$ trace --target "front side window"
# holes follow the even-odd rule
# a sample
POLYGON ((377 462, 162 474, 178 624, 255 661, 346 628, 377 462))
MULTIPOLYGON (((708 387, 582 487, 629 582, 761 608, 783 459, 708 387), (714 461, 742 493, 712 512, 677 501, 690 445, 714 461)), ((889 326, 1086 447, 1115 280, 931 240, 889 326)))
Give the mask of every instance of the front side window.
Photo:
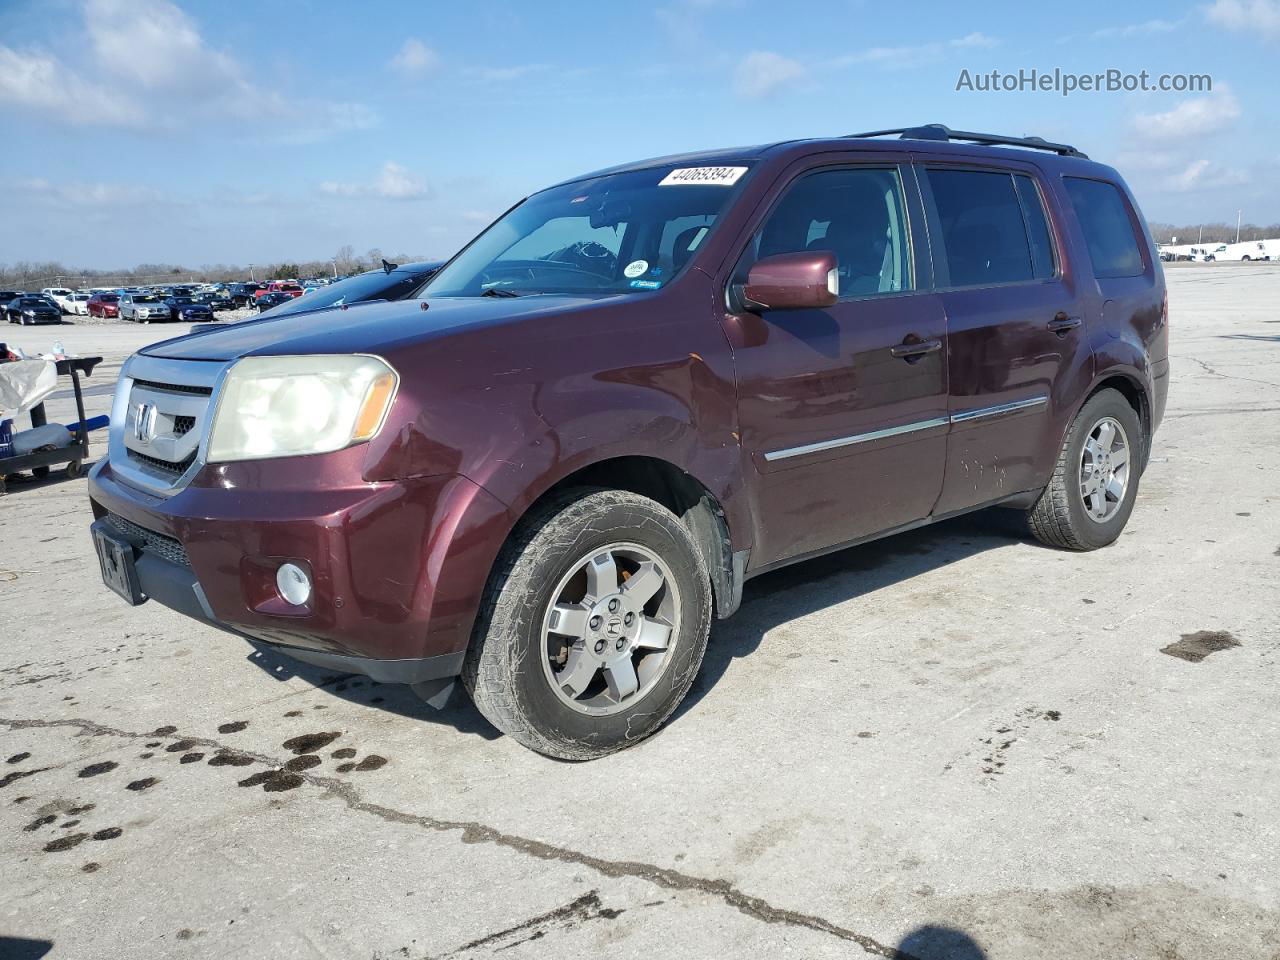
POLYGON ((1095 277, 1100 279, 1137 276, 1144 272, 1144 265, 1126 203, 1115 185, 1106 182, 1066 176, 1063 181, 1084 234, 1095 277))
POLYGON ((791 186, 753 238, 747 262, 776 254, 810 251, 831 251, 837 258, 841 299, 896 293, 914 288, 901 184, 896 169, 843 168, 804 175, 791 186))
POLYGON ((500 219, 430 280, 419 296, 454 297, 565 294, 599 296, 636 293, 663 287, 682 271, 741 188, 750 166, 662 167, 605 176, 552 188, 534 195, 500 219))

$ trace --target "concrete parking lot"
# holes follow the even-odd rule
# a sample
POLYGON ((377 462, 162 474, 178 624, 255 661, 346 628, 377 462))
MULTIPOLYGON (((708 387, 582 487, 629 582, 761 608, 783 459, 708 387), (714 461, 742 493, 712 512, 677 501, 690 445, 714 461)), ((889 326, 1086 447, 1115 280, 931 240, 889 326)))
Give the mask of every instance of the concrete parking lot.
MULTIPOLYGON (((913 957, 919 960, 1280 958, 1280 718, 1280 314, 1280 266, 1260 264, 1169 269, 1173 374, 1169 406, 1128 530, 1114 547, 1083 556, 1037 546, 996 510, 833 555, 749 582, 741 613, 717 626, 693 694, 664 732, 636 748, 590 764, 555 763, 498 737, 460 693, 438 714, 401 688, 254 661, 246 644, 151 604, 132 610, 102 587, 90 541, 84 480, 12 485, 0 514, 0 957, 510 958, 913 957)), ((70 351, 108 358, 89 384, 91 413, 106 412, 118 364, 135 348, 179 330, 121 325, 0 330, 29 351, 61 339, 70 351)), ((52 416, 67 418, 68 390, 50 402, 52 416)))

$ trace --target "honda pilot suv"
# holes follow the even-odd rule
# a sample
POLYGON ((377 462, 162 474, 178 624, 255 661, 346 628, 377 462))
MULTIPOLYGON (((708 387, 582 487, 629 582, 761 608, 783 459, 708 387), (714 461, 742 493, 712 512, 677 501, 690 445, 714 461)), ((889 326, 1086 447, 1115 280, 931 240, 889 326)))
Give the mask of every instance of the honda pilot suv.
POLYGON ((705 652, 711 618, 734 614, 748 578, 831 551, 995 504, 1025 512, 1036 538, 1061 549, 1092 550, 1114 542, 1128 522, 1168 390, 1165 279, 1141 213, 1119 174, 1067 145, 926 127, 645 160, 568 180, 521 201, 448 262, 415 299, 253 321, 154 344, 126 361, 113 405, 109 455, 91 472, 92 528, 106 583, 134 605, 152 599, 301 661, 413 686, 437 705, 458 676, 490 722, 532 749, 561 758, 598 758, 654 733, 687 694, 705 652))

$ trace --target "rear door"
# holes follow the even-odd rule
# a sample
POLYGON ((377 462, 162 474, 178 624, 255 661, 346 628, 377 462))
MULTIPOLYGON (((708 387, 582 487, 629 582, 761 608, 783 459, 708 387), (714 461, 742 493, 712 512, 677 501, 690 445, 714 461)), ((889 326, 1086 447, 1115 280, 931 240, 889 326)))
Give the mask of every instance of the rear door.
POLYGON ((947 315, 950 436, 947 445, 945 478, 934 514, 943 515, 1043 486, 1053 465, 1044 451, 1055 450, 1059 437, 1045 445, 1060 410, 1069 409, 1091 374, 1091 361, 1076 281, 1064 264, 1062 234, 1045 201, 1047 190, 1037 167, 1020 164, 994 166, 961 162, 937 162, 931 157, 918 170, 927 213, 937 288, 947 315))
POLYGON ((895 156, 876 161, 862 154, 836 166, 829 155, 823 165, 795 172, 765 203, 768 211, 756 225, 732 276, 742 283, 751 264, 764 256, 808 250, 832 250, 840 267, 840 301, 830 308, 726 314, 725 328, 734 349, 739 388, 739 419, 756 509, 752 569, 859 539, 927 516, 941 488, 947 426, 945 321, 940 301, 929 289, 928 264, 923 258, 923 220, 910 169, 895 156))

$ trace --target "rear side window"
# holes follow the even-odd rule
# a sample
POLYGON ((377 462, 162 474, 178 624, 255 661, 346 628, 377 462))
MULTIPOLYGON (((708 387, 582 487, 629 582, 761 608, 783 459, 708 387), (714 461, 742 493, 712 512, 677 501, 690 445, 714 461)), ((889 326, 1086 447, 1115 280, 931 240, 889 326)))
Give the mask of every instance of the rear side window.
POLYGON ((1144 266, 1126 201, 1116 186, 1107 182, 1080 178, 1064 177, 1064 183, 1083 231, 1095 275, 1098 279, 1138 276, 1144 272, 1144 266))
POLYGON ((1031 177, 1000 172, 939 169, 928 169, 927 175, 941 227, 943 250, 951 287, 982 286, 1046 279, 1054 275, 1053 250, 1042 201, 1031 177))

